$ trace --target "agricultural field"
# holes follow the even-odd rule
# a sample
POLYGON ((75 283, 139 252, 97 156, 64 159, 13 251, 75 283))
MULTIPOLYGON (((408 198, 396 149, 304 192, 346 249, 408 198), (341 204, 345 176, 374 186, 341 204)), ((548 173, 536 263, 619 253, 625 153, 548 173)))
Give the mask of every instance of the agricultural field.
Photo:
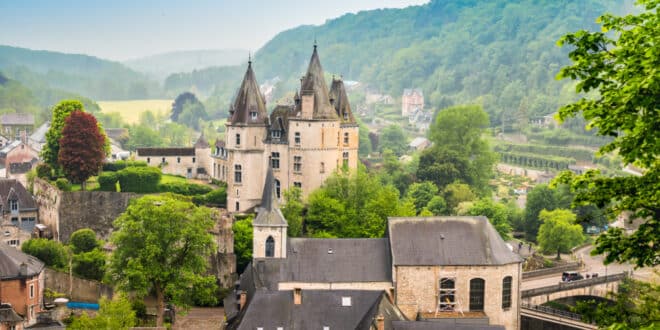
POLYGON ((164 115, 170 111, 172 106, 173 100, 165 99, 154 99, 152 100, 140 100, 118 101, 99 101, 97 102, 103 113, 110 113, 115 112, 120 114, 124 122, 130 124, 134 124, 139 122, 140 114, 145 111, 150 110, 155 114, 159 113, 164 115))

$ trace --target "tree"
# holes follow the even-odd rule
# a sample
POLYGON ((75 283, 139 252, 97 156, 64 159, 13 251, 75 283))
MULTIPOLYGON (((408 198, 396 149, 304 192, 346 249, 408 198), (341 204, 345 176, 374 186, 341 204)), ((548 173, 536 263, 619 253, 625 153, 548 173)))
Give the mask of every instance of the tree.
POLYGON ((72 269, 75 274, 80 277, 93 280, 100 281, 102 280, 105 274, 106 266, 106 254, 98 248, 92 250, 87 252, 82 252, 74 254, 72 258, 72 269))
POLYGON ((474 216, 486 216, 493 226, 505 241, 511 239, 511 224, 509 223, 507 207, 500 203, 495 202, 489 198, 482 198, 473 204, 468 210, 467 214, 474 216))
POLYGON ((436 216, 440 215, 444 215, 448 214, 447 206, 446 202, 442 196, 434 196, 429 202, 426 207, 432 214, 436 216))
POLYGON ((137 322, 136 313, 132 308, 131 304, 124 294, 115 294, 112 300, 102 297, 100 301, 100 307, 98 312, 95 317, 91 318, 86 312, 80 316, 74 318, 72 323, 66 329, 81 330, 91 329, 108 330, 127 330, 135 326, 137 322))
POLYGON ((74 253, 78 253, 89 252, 97 248, 100 248, 102 243, 101 241, 97 240, 95 232, 92 229, 86 228, 80 229, 74 232, 69 239, 69 243, 74 253))
POLYGON ((46 134, 46 143, 43 147, 41 153, 42 160, 53 168, 55 169, 59 168, 58 158, 60 147, 60 140, 62 136, 62 131, 65 125, 66 118, 74 111, 84 111, 83 105, 80 101, 74 100, 63 100, 53 108, 50 126, 46 134))
POLYGON ((237 272, 241 273, 252 259, 253 232, 252 217, 247 218, 235 221, 232 227, 232 230, 234 234, 234 249, 237 259, 237 272))
POLYGON ((419 180, 430 181, 434 183, 438 188, 443 189, 448 185, 454 182, 458 181, 470 184, 474 183, 470 168, 469 160, 458 152, 438 146, 435 146, 422 152, 416 175, 419 180))
POLYGON ((534 187, 527 195, 527 199, 525 207, 523 226, 528 240, 535 241, 541 222, 539 218, 539 215, 542 210, 554 210, 557 206, 556 196, 554 191, 544 184, 541 184, 534 187))
POLYGON ((132 201, 126 211, 114 221, 115 232, 111 235, 111 242, 117 247, 112 254, 110 268, 112 276, 122 290, 134 290, 138 296, 144 296, 151 290, 156 293, 157 309, 157 326, 163 326, 163 314, 166 298, 173 304, 185 308, 192 302, 191 286, 204 281, 204 274, 208 266, 208 258, 214 250, 214 239, 209 232, 214 226, 210 209, 196 206, 184 197, 172 194, 148 195, 132 201))
POLYGON ((427 206, 432 199, 438 192, 438 187, 430 181, 424 181, 419 183, 414 183, 409 186, 407 194, 408 198, 412 199, 416 210, 418 214, 422 209, 427 206))
POLYGON ((569 210, 561 209, 551 211, 543 210, 538 214, 542 222, 538 232, 538 241, 543 252, 548 252, 557 251, 557 260, 560 260, 560 252, 569 252, 570 249, 576 246, 584 241, 583 228, 579 224, 575 224, 576 218, 574 214, 569 210))
POLYGON ((65 247, 59 242, 42 238, 35 238, 27 241, 22 244, 21 249, 23 252, 33 256, 44 262, 48 266, 58 269, 64 269, 68 263, 68 254, 65 247))
POLYGON ((202 104, 193 93, 189 92, 185 92, 178 95, 173 103, 170 117, 172 121, 179 122, 179 116, 184 112, 184 108, 186 104, 202 104))
POLYGON ((447 204, 447 208, 450 214, 456 214, 456 209, 460 203, 464 202, 468 202, 477 199, 477 197, 467 184, 460 183, 456 182, 458 183, 453 183, 447 186, 446 187, 443 192, 445 200, 447 204))
POLYGON ((80 183, 84 191, 86 179, 92 176, 98 174, 105 159, 105 137, 100 131, 96 120, 94 116, 80 111, 73 111, 66 120, 62 132, 62 136, 59 142, 60 146, 58 157, 58 163, 63 170, 67 178, 74 183, 80 183))
POLYGON ((289 237, 298 237, 302 236, 302 214, 304 207, 302 200, 302 192, 300 188, 296 187, 283 191, 285 203, 281 208, 282 213, 288 224, 287 233, 289 237))
POLYGON ((159 147, 163 145, 163 140, 160 136, 158 132, 144 125, 132 125, 128 127, 129 131, 129 139, 126 144, 126 147, 131 150, 134 150, 139 147, 159 147))
POLYGON ((408 148, 405 134, 399 125, 391 125, 386 127, 380 132, 379 143, 381 152, 386 149, 391 149, 398 157, 404 154, 408 148))
POLYGON ((634 216, 646 219, 637 231, 629 235, 618 229, 612 229, 597 239, 595 253, 606 253, 605 262, 634 261, 637 267, 660 265, 660 246, 656 243, 660 233, 660 198, 657 193, 657 184, 660 180, 660 167, 658 142, 660 138, 660 117, 658 113, 658 101, 660 97, 660 75, 657 69, 660 62, 660 52, 656 52, 660 31, 659 0, 637 0, 646 10, 640 13, 619 17, 607 14, 600 17, 598 21, 602 26, 602 32, 580 31, 566 35, 559 40, 559 45, 570 45, 575 48, 568 54, 573 64, 561 69, 558 78, 569 78, 577 81, 576 92, 586 94, 577 102, 563 106, 558 112, 561 120, 581 114, 587 122, 587 127, 599 129, 597 134, 614 138, 599 149, 601 154, 616 151, 625 164, 634 164, 642 169, 643 175, 638 177, 605 177, 596 172, 589 172, 576 178, 565 174, 562 182, 571 182, 576 204, 594 204, 599 207, 608 206, 613 215, 630 210, 634 216))
POLYGON ((202 103, 198 101, 197 103, 191 102, 186 102, 183 107, 183 111, 181 113, 178 117, 178 122, 183 124, 196 130, 200 130, 200 121, 208 120, 208 115, 202 103))

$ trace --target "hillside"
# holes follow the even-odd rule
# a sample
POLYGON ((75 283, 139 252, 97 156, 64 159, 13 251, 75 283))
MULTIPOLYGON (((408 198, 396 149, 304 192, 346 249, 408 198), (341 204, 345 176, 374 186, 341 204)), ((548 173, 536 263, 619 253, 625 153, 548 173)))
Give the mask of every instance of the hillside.
MULTIPOLYGON (((521 107, 531 116, 538 116, 554 112, 558 106, 573 97, 572 88, 566 88, 567 82, 557 82, 554 78, 559 68, 567 63, 567 50, 556 47, 556 42, 563 34, 580 29, 595 29, 595 18, 607 11, 620 13, 624 4, 615 0, 558 1, 554 0, 471 0, 461 1, 437 0, 425 5, 398 9, 375 10, 345 15, 319 26, 303 26, 280 33, 257 52, 253 64, 259 80, 263 81, 278 76, 283 80, 283 87, 277 91, 280 96, 297 87, 299 77, 304 71, 310 54, 313 40, 317 38, 322 62, 326 71, 343 75, 345 79, 363 82, 383 92, 399 97, 404 88, 421 87, 430 106, 438 108, 457 103, 481 102, 490 115, 494 126, 513 120, 521 107)), ((212 92, 219 95, 229 95, 238 85, 242 68, 213 68, 186 74, 179 74, 168 77, 164 86, 169 90, 179 90, 194 87, 204 94, 212 92), (225 85, 233 86, 231 91, 223 90, 225 85)))
POLYGON ((47 88, 78 94, 95 99, 125 99, 146 98, 161 95, 160 88, 156 82, 149 79, 144 75, 136 72, 119 63, 100 59, 92 56, 33 50, 0 45, 0 68, 7 76, 19 81, 29 88, 36 92, 47 88))
POLYGON ((168 75, 179 72, 189 72, 215 66, 228 66, 237 65, 246 61, 248 52, 247 50, 235 49, 222 49, 220 50, 204 50, 178 51, 158 54, 141 58, 124 61, 123 64, 132 69, 149 75, 161 81, 165 79, 168 75))

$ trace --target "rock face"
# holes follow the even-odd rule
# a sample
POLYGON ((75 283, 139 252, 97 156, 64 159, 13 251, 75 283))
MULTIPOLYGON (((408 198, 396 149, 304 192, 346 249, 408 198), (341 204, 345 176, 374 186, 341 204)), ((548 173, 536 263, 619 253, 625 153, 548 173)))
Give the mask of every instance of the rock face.
MULTIPOLYGON (((87 228, 94 230, 101 239, 108 240, 113 228, 113 221, 126 210, 131 199, 141 195, 133 193, 93 191, 63 192, 43 180, 35 178, 33 193, 39 208, 39 221, 51 229, 55 239, 67 243, 72 233, 80 229, 87 228)), ((236 270, 236 259, 234 254, 233 245, 232 219, 226 210, 218 209, 212 214, 216 224, 211 233, 214 235, 217 247, 216 252, 210 258, 210 270, 218 279, 221 286, 228 287, 232 285, 236 270)))

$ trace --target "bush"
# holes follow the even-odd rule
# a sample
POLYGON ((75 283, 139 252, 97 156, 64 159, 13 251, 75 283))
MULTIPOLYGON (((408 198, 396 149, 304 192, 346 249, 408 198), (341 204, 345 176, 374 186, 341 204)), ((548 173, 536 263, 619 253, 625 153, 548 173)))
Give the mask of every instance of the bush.
POLYGON ((223 187, 216 189, 203 195, 194 196, 192 200, 196 205, 204 205, 209 206, 222 207, 226 206, 226 200, 227 196, 226 189, 223 187))
POLYGON ((159 184, 157 189, 161 192, 169 192, 187 196, 203 195, 212 191, 212 188, 204 185, 191 183, 175 182, 169 182, 167 183, 159 184))
POLYGON ((123 160, 119 161, 110 163, 104 163, 103 167, 103 171, 119 171, 128 167, 146 167, 147 163, 143 161, 124 161, 123 160))
POLYGON ((76 254, 73 257, 73 273, 78 276, 87 279, 101 281, 105 273, 106 258, 105 253, 98 249, 94 249, 94 250, 87 252, 76 254))
POLYGON ((34 239, 31 239, 22 244, 21 251, 37 258, 43 262, 48 266, 58 269, 64 269, 68 262, 68 254, 64 246, 60 243, 52 240, 41 238, 34 239))
POLYGON ((70 191, 71 189, 71 185, 67 179, 65 178, 58 178, 55 182, 56 187, 59 189, 63 191, 70 191))
POLYGON ((162 175, 160 169, 155 167, 129 167, 117 172, 119 184, 122 192, 149 193, 153 193, 158 192, 158 185, 162 175))
POLYGON ((99 190, 104 191, 116 191, 116 184, 118 180, 118 174, 115 172, 103 172, 98 176, 97 181, 99 184, 99 190))
POLYGON ((41 163, 43 164, 39 164, 36 168, 37 177, 48 180, 50 180, 52 176, 52 170, 51 166, 45 163, 41 163))
POLYGON ((84 228, 76 231, 72 234, 70 238, 69 243, 74 253, 78 254, 79 253, 89 252, 97 248, 101 247, 101 242, 96 239, 96 235, 93 230, 88 228, 84 228))

